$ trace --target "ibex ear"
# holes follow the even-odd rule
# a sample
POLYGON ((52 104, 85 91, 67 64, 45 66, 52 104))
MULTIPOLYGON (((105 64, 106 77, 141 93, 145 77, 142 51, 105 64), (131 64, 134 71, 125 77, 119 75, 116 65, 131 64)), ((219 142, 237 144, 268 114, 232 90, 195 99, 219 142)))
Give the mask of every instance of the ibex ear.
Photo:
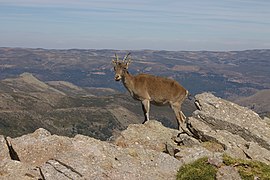
POLYGON ((131 61, 130 57, 128 61, 126 61, 126 62, 127 68, 128 66, 131 62, 131 61))
POLYGON ((112 60, 112 64, 115 65, 117 64, 117 61, 113 59, 112 60))

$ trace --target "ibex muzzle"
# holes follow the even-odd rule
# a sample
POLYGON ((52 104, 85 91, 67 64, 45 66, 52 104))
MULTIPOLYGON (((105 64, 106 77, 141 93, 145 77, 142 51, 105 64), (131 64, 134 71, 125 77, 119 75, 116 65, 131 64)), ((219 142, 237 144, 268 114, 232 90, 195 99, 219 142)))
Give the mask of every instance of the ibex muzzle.
POLYGON ((121 75, 117 74, 115 76, 115 81, 120 81, 121 79, 121 75))
POLYGON ((144 114, 145 118, 145 122, 149 120, 150 102, 154 104, 163 105, 168 104, 173 110, 175 114, 179 126, 179 130, 183 130, 184 132, 188 132, 186 125, 185 116, 181 110, 181 106, 188 94, 188 91, 184 88, 177 82, 174 80, 166 78, 155 76, 148 74, 140 74, 133 76, 128 71, 128 66, 132 60, 129 58, 130 54, 129 52, 123 59, 122 61, 119 61, 118 57, 115 53, 115 58, 112 62, 114 66, 115 76, 116 81, 122 80, 123 84, 130 93, 133 98, 141 101, 144 114))

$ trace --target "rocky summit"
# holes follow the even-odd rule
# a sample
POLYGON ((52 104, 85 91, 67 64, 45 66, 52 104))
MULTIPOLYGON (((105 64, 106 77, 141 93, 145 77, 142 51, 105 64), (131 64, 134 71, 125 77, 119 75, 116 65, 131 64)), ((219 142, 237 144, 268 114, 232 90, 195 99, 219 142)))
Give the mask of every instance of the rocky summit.
POLYGON ((41 128, 32 133, 15 138, 0 136, 0 179, 44 179, 48 180, 63 179, 138 179, 176 179, 177 172, 181 166, 193 162, 202 157, 208 157, 208 162, 218 168, 216 179, 241 179, 235 168, 224 164, 222 158, 223 154, 252 161, 255 160, 270 164, 270 126, 266 119, 261 119, 255 112, 220 98, 216 97, 210 93, 203 93, 195 96, 195 103, 198 108, 188 119, 188 127, 192 135, 182 134, 177 130, 168 128, 164 126, 159 122, 154 120, 149 121, 144 124, 130 124, 127 129, 123 131, 116 137, 112 137, 110 141, 103 141, 82 135, 77 135, 74 137, 69 137, 54 135, 48 131, 41 128))

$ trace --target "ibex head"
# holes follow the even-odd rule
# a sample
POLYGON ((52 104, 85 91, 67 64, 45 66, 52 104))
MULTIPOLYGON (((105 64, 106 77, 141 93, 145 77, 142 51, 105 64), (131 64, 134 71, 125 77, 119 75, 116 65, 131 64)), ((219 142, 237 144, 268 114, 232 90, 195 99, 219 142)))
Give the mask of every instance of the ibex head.
POLYGON ((129 52, 125 57, 124 57, 122 61, 119 61, 117 54, 115 52, 115 59, 112 60, 112 62, 114 66, 115 76, 115 80, 117 81, 121 80, 121 79, 123 76, 126 71, 127 73, 128 66, 131 61, 130 57, 127 61, 127 59, 130 54, 129 52))

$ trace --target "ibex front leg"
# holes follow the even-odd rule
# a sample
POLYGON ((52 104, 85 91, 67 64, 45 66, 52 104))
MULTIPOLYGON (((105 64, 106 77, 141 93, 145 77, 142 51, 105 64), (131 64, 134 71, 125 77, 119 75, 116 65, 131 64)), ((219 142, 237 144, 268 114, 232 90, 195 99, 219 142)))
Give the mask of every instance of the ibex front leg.
POLYGON ((144 113, 145 119, 143 123, 143 124, 147 121, 149 120, 149 115, 150 105, 150 101, 148 100, 144 100, 140 103, 142 103, 142 108, 144 113))

